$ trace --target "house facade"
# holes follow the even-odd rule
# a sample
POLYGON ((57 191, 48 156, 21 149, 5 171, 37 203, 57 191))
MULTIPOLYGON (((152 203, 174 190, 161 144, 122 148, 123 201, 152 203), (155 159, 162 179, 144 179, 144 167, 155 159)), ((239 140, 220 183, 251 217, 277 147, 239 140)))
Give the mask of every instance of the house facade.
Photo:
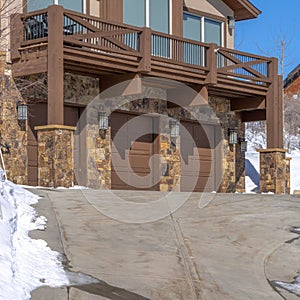
POLYGON ((70 186, 75 183, 95 188, 155 190, 241 192, 245 190, 245 155, 244 122, 267 120, 267 148, 261 152, 261 190, 285 194, 288 168, 283 147, 281 78, 277 71, 277 59, 242 52, 234 49, 235 22, 256 18, 261 12, 247 0, 102 0, 70 1, 58 0, 40 1, 30 0, 23 5, 23 10, 10 15, 9 54, 3 57, 3 83, 10 106, 1 110, 12 121, 2 123, 3 142, 12 140, 11 130, 19 146, 12 146, 4 156, 10 178, 18 182, 46 186, 70 186), (28 118, 20 116, 22 109, 27 107, 28 118))

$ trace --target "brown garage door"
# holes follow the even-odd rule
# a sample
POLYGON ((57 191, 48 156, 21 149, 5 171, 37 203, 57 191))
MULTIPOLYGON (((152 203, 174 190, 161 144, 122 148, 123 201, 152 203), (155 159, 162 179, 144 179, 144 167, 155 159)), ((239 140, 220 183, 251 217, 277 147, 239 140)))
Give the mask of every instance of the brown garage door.
POLYGON ((152 133, 154 119, 146 116, 137 116, 124 113, 113 113, 111 116, 112 140, 112 160, 111 183, 111 189, 132 190, 158 190, 157 175, 158 168, 156 160, 149 160, 154 153, 157 153, 157 148, 156 135, 152 133))
POLYGON ((214 190, 214 150, 215 130, 213 125, 201 125, 195 122, 180 122, 186 130, 181 130, 181 154, 182 158, 181 171, 181 191, 190 192, 190 191, 201 192, 210 192, 214 190), (189 138, 189 134, 193 138, 194 142, 191 142, 191 138, 189 138))

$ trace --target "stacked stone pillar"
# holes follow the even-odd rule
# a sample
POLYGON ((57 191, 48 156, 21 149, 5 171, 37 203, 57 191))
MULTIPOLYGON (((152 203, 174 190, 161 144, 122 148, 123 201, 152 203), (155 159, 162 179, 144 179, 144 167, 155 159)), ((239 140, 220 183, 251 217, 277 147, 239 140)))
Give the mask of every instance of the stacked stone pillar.
POLYGON ((46 187, 57 187, 61 186, 66 187, 71 187, 74 183, 74 173, 73 144, 75 127, 60 125, 47 125, 45 126, 39 126, 34 129, 38 131, 38 185, 46 187))
POLYGON ((283 194, 290 193, 290 158, 286 159, 286 154, 287 150, 278 148, 271 149, 262 149, 257 151, 260 153, 260 191, 263 193, 268 193, 283 194))

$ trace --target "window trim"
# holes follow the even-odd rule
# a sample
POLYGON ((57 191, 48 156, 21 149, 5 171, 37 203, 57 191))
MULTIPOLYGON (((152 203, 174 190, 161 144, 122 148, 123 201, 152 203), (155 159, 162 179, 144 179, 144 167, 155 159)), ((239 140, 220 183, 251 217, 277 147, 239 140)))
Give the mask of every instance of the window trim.
MULTIPOLYGON (((226 41, 226 37, 225 26, 224 26, 226 19, 224 18, 218 18, 210 17, 213 15, 209 14, 204 14, 202 15, 194 13, 185 10, 183 11, 183 15, 185 14, 190 15, 196 17, 200 19, 201 29, 200 27, 201 33, 201 41, 199 42, 205 43, 205 19, 217 22, 219 22, 221 26, 221 43, 220 47, 224 47, 226 41)), ((184 18, 181 19, 183 20, 182 23, 184 20, 184 18)))

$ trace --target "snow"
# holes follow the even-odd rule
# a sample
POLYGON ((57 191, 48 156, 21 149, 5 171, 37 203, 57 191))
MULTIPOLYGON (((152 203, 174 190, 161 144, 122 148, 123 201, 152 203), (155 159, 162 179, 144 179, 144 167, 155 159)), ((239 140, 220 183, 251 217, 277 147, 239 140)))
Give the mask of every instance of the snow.
POLYGON ((295 189, 296 190, 300 190, 300 151, 299 149, 291 152, 291 158, 292 156, 291 165, 291 193, 293 193, 295 189))
MULTIPOLYGON (((34 204, 38 202, 38 197, 22 188, 6 180, 0 182, 0 249, 0 299, 12 299, 21 300, 30 299, 30 292, 40 286, 46 286, 57 287, 69 284, 69 281, 60 261, 59 260, 59 253, 51 250, 45 241, 31 239, 28 235, 28 231, 36 229, 45 230, 46 217, 37 217, 35 210, 30 205, 34 204)), ((3 178, 3 171, 0 171, 0 177, 3 178)))

